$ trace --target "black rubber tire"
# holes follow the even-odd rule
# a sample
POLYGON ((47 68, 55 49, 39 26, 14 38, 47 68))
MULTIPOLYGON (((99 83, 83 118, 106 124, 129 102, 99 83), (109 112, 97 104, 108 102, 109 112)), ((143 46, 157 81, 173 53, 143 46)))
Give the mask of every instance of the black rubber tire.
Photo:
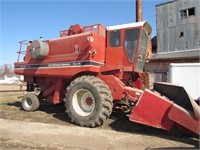
POLYGON ((113 100, 111 92, 107 85, 101 80, 98 78, 94 76, 81 76, 72 81, 71 84, 67 87, 65 105, 66 109, 66 113, 67 113, 71 120, 71 122, 75 123, 77 125, 87 127, 96 127, 102 125, 109 117, 112 112, 113 104, 113 100), (92 94, 94 98, 95 105, 94 103, 94 108, 89 115, 83 116, 77 113, 73 106, 72 102, 73 100, 73 95, 79 90, 83 90, 81 89, 85 90, 84 89, 92 93, 92 94))
POLYGON ((38 97, 33 93, 28 93, 24 95, 21 102, 21 105, 24 110, 27 111, 31 112, 37 110, 39 107, 40 103, 38 97))

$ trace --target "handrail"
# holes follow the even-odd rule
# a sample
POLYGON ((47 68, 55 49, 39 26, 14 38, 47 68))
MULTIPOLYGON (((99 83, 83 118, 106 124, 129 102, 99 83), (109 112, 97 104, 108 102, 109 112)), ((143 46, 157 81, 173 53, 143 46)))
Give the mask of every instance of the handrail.
POLYGON ((19 51, 17 51, 18 55, 17 63, 18 61, 19 63, 20 55, 23 54, 25 55, 26 51, 22 51, 23 44, 24 45, 28 45, 28 41, 26 40, 22 40, 24 41, 19 41, 20 45, 19 51))

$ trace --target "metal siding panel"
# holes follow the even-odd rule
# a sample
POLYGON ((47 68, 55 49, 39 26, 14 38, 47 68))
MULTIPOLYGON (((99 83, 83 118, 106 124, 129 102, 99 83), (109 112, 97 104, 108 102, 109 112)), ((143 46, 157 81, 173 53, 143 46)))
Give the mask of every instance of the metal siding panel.
POLYGON ((182 5, 181 1, 176 1, 176 24, 177 26, 182 24, 182 19, 180 17, 179 11, 182 10, 182 5))
POLYGON ((185 31, 182 29, 184 28, 183 25, 181 26, 177 26, 176 29, 176 44, 175 51, 183 50, 184 48, 184 43, 183 45, 184 41, 184 37, 180 37, 180 33, 185 31))
POLYGON ((158 6, 157 9, 157 21, 158 25, 157 23, 158 33, 157 31, 158 37, 158 52, 163 52, 165 48, 164 35, 165 25, 165 21, 164 17, 165 19, 165 15, 163 11, 164 9, 165 11, 165 5, 160 5, 162 6, 158 6))
POLYGON ((190 1, 192 0, 182 0, 180 1, 182 4, 182 9, 187 9, 190 5, 190 1))
POLYGON ((167 6, 168 4, 165 5, 163 5, 162 12, 162 25, 163 31, 162 29, 163 36, 162 34, 163 40, 163 44, 162 42, 163 46, 162 52, 167 52, 168 50, 168 33, 167 35, 168 31, 168 18, 166 14, 168 14, 168 11, 167 6))
POLYGON ((193 39, 192 37, 193 33, 193 29, 192 24, 184 24, 186 25, 181 25, 176 27, 176 48, 174 49, 179 50, 186 50, 193 49, 193 39), (182 31, 183 35, 181 38, 180 35, 182 31))
POLYGON ((200 16, 199 10, 200 6, 200 1, 193 0, 187 1, 189 0, 178 0, 180 1, 176 1, 176 7, 177 11, 176 16, 177 16, 176 21, 177 24, 176 29, 176 49, 179 50, 186 50, 200 47, 200 34, 199 19, 198 19, 200 16), (184 9, 193 8, 191 7, 195 7, 196 15, 185 18, 180 18, 179 13, 180 10, 184 9), (181 39, 179 36, 181 31, 182 33, 183 31, 184 35, 181 39))
POLYGON ((169 52, 169 43, 170 43, 168 35, 168 29, 165 29, 164 34, 164 52, 169 52))
POLYGON ((175 27, 171 27, 170 29, 169 27, 169 49, 170 51, 174 51, 175 50, 176 42, 176 28, 175 27))
POLYGON ((164 47, 163 51, 166 52, 168 52, 169 51, 168 46, 169 42, 168 41, 168 5, 170 4, 166 4, 163 9, 164 10, 163 15, 163 21, 164 25, 163 23, 164 31, 164 36, 163 34, 164 40, 163 38, 164 42, 164 47))
POLYGON ((193 24, 186 24, 184 27, 184 49, 186 50, 193 49, 193 37, 192 39, 193 32, 193 28, 194 30, 193 24))
MULTIPOLYGON (((182 4, 182 8, 179 10, 191 8, 188 6, 190 5, 190 1, 186 0, 182 0, 181 2, 182 2, 181 6, 182 4)), ((188 24, 189 22, 189 21, 188 17, 184 18, 180 18, 181 22, 180 26, 181 25, 188 24)))
POLYGON ((195 7, 196 5, 195 10, 195 14, 196 12, 195 16, 196 18, 195 19, 194 28, 194 32, 193 36, 194 44, 193 42, 194 46, 194 49, 200 49, 200 0, 196 0, 198 1, 195 1, 195 7))
MULTIPOLYGON (((193 38, 192 36, 193 44, 194 49, 200 49, 200 27, 199 23, 195 23, 194 25, 193 38)), ((199 22, 200 20, 200 19, 198 20, 199 22)))
POLYGON ((165 52, 177 50, 186 50, 196 48, 194 49, 200 48, 200 23, 199 25, 200 19, 200 0, 178 0, 173 2, 162 5, 156 6, 157 24, 157 42, 158 46, 157 49, 158 53, 163 52, 165 52), (191 7, 195 7, 195 16, 191 16, 186 18, 180 18, 179 13, 180 10, 184 9, 193 8, 191 7), (179 37, 181 32, 183 32, 184 36, 183 37, 179 37), (170 28, 173 27, 175 28, 170 28))
POLYGON ((167 7, 168 7, 168 27, 171 27, 176 26, 176 12, 175 14, 176 10, 176 3, 175 2, 173 3, 169 3, 167 7))
POLYGON ((162 6, 156 6, 156 21, 157 35, 157 52, 161 51, 162 47, 161 42, 162 44, 161 40, 162 42, 161 33, 159 32, 163 31, 161 29, 161 24, 160 17, 161 19, 161 14, 160 7, 162 6))

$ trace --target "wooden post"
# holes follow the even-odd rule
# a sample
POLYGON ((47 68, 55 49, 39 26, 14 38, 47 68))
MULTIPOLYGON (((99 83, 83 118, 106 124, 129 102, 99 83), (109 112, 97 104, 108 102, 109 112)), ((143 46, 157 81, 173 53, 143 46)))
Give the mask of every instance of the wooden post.
POLYGON ((142 0, 136 0, 136 22, 141 22, 142 20, 142 0))

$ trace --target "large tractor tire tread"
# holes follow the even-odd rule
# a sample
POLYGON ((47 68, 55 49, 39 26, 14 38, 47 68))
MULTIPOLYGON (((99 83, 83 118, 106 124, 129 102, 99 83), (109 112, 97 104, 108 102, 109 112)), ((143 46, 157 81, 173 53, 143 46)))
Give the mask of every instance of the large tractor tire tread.
POLYGON ((72 81, 70 85, 67 87, 66 94, 66 100, 65 102, 66 112, 71 120, 71 122, 75 123, 77 125, 87 127, 96 127, 102 125, 105 121, 105 120, 109 118, 109 117, 112 112, 113 104, 113 100, 110 89, 108 87, 102 80, 94 76, 81 76, 72 81), (80 89, 84 87, 85 85, 89 92, 90 92, 94 95, 95 103, 95 110, 94 110, 87 116, 82 116, 77 113, 76 112, 71 105, 72 105, 72 95, 77 92, 80 86, 80 89))

